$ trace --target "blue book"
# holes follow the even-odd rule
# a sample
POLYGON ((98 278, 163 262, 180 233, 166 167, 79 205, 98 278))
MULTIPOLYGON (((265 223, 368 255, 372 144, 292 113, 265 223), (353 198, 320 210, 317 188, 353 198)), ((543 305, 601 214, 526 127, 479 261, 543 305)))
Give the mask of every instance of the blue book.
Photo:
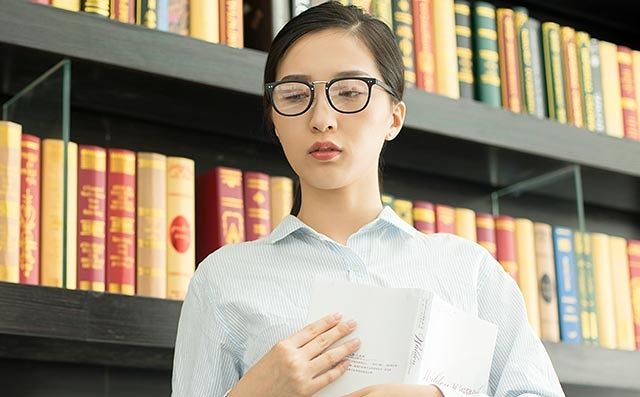
POLYGON ((554 253, 556 273, 558 297, 558 309, 561 341, 565 343, 574 344, 581 344, 583 340, 582 336, 580 320, 580 308, 578 286, 577 272, 574 247, 573 234, 571 229, 563 227, 553 226, 553 233, 554 253))
POLYGON ((163 31, 169 31, 169 0, 157 0, 157 29, 163 31))

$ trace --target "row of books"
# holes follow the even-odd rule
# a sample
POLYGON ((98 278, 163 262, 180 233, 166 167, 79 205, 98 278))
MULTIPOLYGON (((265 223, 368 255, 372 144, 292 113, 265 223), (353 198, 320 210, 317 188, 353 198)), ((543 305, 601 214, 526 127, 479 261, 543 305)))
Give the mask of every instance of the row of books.
POLYGON ((469 209, 427 202, 397 199, 385 194, 383 201, 394 208, 398 215, 424 233, 451 233, 478 243, 487 249, 516 281, 523 295, 530 325, 539 337, 545 341, 598 345, 606 348, 628 350, 640 350, 640 240, 631 240, 599 233, 583 233, 564 227, 533 222, 529 219, 475 212, 469 209))

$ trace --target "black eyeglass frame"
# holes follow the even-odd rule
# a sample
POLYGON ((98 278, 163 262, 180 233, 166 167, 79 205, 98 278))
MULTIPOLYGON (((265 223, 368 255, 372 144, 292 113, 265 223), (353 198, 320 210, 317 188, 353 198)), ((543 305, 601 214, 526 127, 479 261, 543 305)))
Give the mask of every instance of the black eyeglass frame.
POLYGON ((266 96, 268 101, 279 114, 286 117, 294 117, 306 113, 311 107, 315 98, 315 84, 320 83, 325 83, 325 94, 328 102, 333 109, 340 113, 347 114, 352 114, 360 112, 367 107, 370 100, 373 85, 378 85, 386 91, 397 100, 400 100, 393 91, 390 86, 383 81, 372 77, 340 77, 327 81, 315 81, 311 82, 303 80, 281 80, 270 83, 266 83, 264 87, 266 96), (343 111, 336 108, 330 98, 329 92, 331 85, 337 82, 345 80, 359 80, 365 82, 368 86, 368 96, 364 105, 361 109, 354 111, 343 111), (309 87, 311 94, 309 102, 306 108, 300 112, 295 114, 286 114, 280 111, 272 100, 273 90, 279 85, 294 82, 301 83, 309 87))

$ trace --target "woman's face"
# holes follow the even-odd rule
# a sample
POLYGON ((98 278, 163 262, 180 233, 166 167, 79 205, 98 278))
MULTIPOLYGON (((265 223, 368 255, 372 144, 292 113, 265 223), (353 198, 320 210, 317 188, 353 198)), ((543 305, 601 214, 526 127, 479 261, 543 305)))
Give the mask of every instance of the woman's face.
MULTIPOLYGON (((376 84, 372 87, 370 100, 366 108, 358 113, 350 114, 339 113, 330 106, 325 95, 325 83, 317 83, 315 87, 315 96, 311 108, 301 115, 291 117, 283 116, 272 109, 272 119, 279 139, 289 162, 303 184, 310 185, 318 189, 338 189, 352 184, 365 178, 377 181, 379 155, 385 140, 393 139, 400 130, 406 109, 404 103, 395 103, 390 94, 376 84), (331 142, 341 150, 329 160, 326 155, 310 154, 311 147, 317 142, 331 142)), ((330 29, 305 35, 287 50, 276 73, 276 80, 299 79, 310 81, 328 81, 345 72, 354 72, 354 76, 382 78, 375 64, 374 57, 363 43, 344 30, 330 29)))

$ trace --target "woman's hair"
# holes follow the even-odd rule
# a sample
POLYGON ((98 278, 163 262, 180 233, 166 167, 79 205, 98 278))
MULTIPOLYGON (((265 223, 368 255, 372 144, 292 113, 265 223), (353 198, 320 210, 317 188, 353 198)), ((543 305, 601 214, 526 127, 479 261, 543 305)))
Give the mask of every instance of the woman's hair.
MULTIPOLYGON (((334 0, 308 9, 292 19, 278 32, 271 45, 266 62, 264 73, 264 84, 275 81, 277 69, 285 53, 295 42, 306 34, 313 33, 332 28, 343 29, 364 43, 375 58, 375 63, 384 80, 391 88, 397 98, 402 99, 404 90, 404 67, 401 53, 393 33, 385 23, 364 12, 356 6, 344 6, 334 0)), ((267 130, 278 143, 279 141, 274 133, 274 126, 271 117, 271 105, 265 92, 263 96, 264 105, 265 125, 267 130)), ((297 181, 291 215, 298 215, 300 209, 302 192, 299 181, 297 181)), ((385 140, 379 160, 378 174, 380 191, 382 192, 382 173, 384 164, 382 154, 386 145, 385 140)))

